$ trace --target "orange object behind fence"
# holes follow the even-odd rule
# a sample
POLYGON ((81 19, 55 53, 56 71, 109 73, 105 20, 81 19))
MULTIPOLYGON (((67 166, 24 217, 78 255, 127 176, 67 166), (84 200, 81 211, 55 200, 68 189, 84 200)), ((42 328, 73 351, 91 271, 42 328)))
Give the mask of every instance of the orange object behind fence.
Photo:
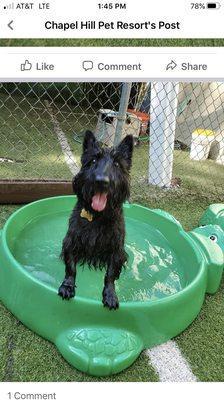
POLYGON ((148 125, 150 118, 149 114, 143 112, 137 111, 133 109, 128 109, 127 111, 132 114, 133 114, 138 117, 138 118, 141 122, 140 136, 145 136, 149 133, 147 131, 148 125))

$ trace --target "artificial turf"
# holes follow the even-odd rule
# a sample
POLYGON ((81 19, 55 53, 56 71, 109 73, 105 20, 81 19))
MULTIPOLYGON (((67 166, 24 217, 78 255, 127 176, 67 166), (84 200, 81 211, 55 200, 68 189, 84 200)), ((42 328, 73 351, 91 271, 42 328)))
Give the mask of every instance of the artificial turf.
POLYGON ((87 46, 88 47, 109 46, 113 47, 117 46, 132 47, 130 46, 137 47, 167 47, 178 46, 182 47, 186 46, 187 47, 206 46, 211 47, 224 45, 224 39, 213 39, 210 38, 206 39, 0 39, 0 46, 45 46, 53 46, 64 47, 68 46, 75 47, 87 46))
POLYGON ((14 161, 1 163, 0 174, 0 178, 15 179, 28 179, 43 178, 41 179, 55 178, 60 179, 71 178, 71 174, 62 154, 60 145, 52 128, 50 117, 44 105, 44 101, 39 98, 21 96, 9 93, 0 93, 0 134, 1 152, 0 157, 5 157, 14 161))
POLYGON ((194 374, 196 375, 199 381, 212 382, 216 381, 223 382, 224 380, 224 349, 223 345, 224 313, 224 278, 222 284, 218 292, 214 295, 207 295, 201 311, 197 319, 193 322, 189 328, 176 338, 176 341, 183 354, 188 361, 194 374))

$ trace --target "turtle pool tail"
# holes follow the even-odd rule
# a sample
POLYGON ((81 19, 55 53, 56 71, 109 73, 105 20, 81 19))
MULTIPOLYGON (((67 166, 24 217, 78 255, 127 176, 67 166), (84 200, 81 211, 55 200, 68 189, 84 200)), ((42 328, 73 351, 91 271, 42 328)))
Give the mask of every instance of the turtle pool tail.
POLYGON ((208 272, 207 287, 206 289, 207 293, 211 294, 215 293, 218 289, 221 281, 224 267, 224 204, 213 204, 206 210, 201 219, 199 223, 199 227, 193 230, 190 234, 193 239, 200 249, 208 267, 208 272))

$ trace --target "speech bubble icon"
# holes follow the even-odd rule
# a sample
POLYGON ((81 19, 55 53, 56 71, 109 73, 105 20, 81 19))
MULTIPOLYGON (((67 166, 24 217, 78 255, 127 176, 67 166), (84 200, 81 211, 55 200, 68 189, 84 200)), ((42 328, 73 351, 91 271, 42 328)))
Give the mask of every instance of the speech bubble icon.
POLYGON ((85 60, 84 62, 83 60, 82 66, 85 71, 92 70, 93 68, 93 62, 90 60, 85 60))

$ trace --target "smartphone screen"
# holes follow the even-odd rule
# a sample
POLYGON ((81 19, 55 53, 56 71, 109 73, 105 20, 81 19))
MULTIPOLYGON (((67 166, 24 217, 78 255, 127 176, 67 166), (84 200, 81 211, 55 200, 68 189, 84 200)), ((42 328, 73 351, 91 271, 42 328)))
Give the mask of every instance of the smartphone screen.
POLYGON ((78 395, 84 397, 126 396, 133 398, 137 396, 196 396, 214 396, 224 379, 223 317, 224 217, 224 45, 223 28, 224 4, 222 0, 215 2, 123 0, 41 1, 24 2, 2 0, 0 6, 0 318, 0 392, 2 400, 54 400, 69 399, 78 395))

